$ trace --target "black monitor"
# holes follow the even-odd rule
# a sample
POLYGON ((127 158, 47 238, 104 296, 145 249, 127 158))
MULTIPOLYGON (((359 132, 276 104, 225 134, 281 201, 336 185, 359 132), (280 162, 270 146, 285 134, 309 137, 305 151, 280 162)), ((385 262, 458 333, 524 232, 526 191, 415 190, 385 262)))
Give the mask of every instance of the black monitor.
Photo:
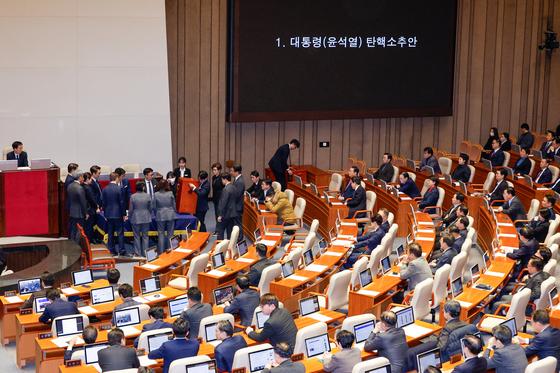
POLYGON ((140 312, 139 307, 133 307, 131 308, 127 308, 119 310, 114 310, 114 321, 116 326, 120 328, 127 326, 136 325, 141 322, 140 316, 140 312))
POLYGON ((211 259, 213 268, 216 269, 221 267, 225 265, 225 257, 223 252, 219 252, 219 253, 212 255, 211 259))
POLYGON ((396 327, 398 328, 402 328, 408 325, 409 325, 413 324, 415 320, 414 316, 414 312, 412 307, 406 307, 395 312, 397 318, 397 322, 396 327))
POLYGON ((161 290, 160 278, 159 276, 155 276, 153 277, 152 277, 140 280, 140 286, 141 292, 142 294, 146 294, 159 291, 161 290))
POLYGON ((372 283, 373 279, 372 275, 371 270, 370 268, 366 268, 366 269, 360 272, 359 276, 360 282, 360 286, 363 288, 371 283, 372 283))
POLYGON ((307 266, 313 263, 314 259, 313 254, 311 249, 308 249, 308 250, 304 252, 304 260, 305 266, 307 266))
POLYGON ((180 235, 174 235, 169 238, 169 249, 172 250, 178 248, 182 240, 180 235))
POLYGON ((146 260, 149 262, 151 262, 157 259, 158 257, 157 247, 155 246, 147 249, 146 250, 146 260))
POLYGON ((299 300, 299 307, 300 317, 302 317, 319 311, 320 309, 319 300, 317 295, 302 299, 299 300))
POLYGON ((330 344, 328 336, 328 332, 320 335, 308 338, 305 339, 305 344, 307 357, 310 358, 316 356, 321 355, 325 352, 330 352, 331 350, 330 344))
POLYGON ((452 295, 453 297, 457 297, 459 295, 463 292, 463 286, 461 277, 459 277, 454 280, 453 280, 451 285, 452 295))
POLYGON ((160 348, 162 344, 168 341, 173 335, 174 334, 171 331, 148 336, 148 352, 151 352, 155 350, 160 348))
POLYGON ((512 336, 516 336, 517 335, 517 331, 516 322, 515 318, 511 318, 499 324, 502 325, 503 325, 509 328, 512 334, 512 336))
POLYGON ((109 343, 98 343, 94 344, 84 345, 84 351, 85 363, 88 365, 98 363, 98 352, 103 349, 109 347, 109 343))
POLYGON ((274 358, 273 347, 249 353, 248 355, 249 363, 249 371, 252 373, 259 372, 263 370, 267 364, 274 362, 274 358))
POLYGON ((375 321, 374 320, 370 320, 359 324, 354 325, 353 330, 354 330, 355 340, 356 343, 360 343, 366 341, 369 336, 374 329, 375 325, 375 321))
POLYGON ((267 320, 268 320, 269 316, 270 315, 266 315, 261 311, 257 311, 255 317, 256 315, 256 318, 257 328, 260 329, 264 328, 264 325, 267 320))
POLYGON ((112 286, 106 286, 108 287, 104 287, 93 289, 90 292, 90 298, 92 302, 93 305, 110 302, 114 302, 114 293, 115 291, 112 286))
POLYGON ((76 271, 72 272, 72 275, 73 285, 76 286, 88 284, 93 282, 93 274, 91 270, 87 269, 88 270, 76 271))
POLYGON ((168 302, 169 313, 170 317, 174 317, 179 316, 186 307, 187 307, 188 303, 188 299, 189 298, 186 297, 182 298, 170 300, 168 302))
POLYGON ((240 256, 241 256, 245 255, 248 251, 248 245, 245 239, 237 243, 237 248, 239 255, 240 256))
POLYGON ((188 365, 185 368, 185 372, 188 373, 215 373, 217 372, 216 368, 216 364, 215 360, 210 360, 204 362, 196 363, 188 365))
POLYGON ((83 330, 83 319, 81 315, 78 316, 65 318, 63 319, 57 319, 55 325, 55 329, 57 337, 72 335, 80 334, 83 330))
POLYGON ((295 268, 294 270, 294 265, 292 260, 289 260, 281 265, 282 270, 282 274, 285 279, 293 274, 294 274, 295 268))
POLYGON ((385 256, 385 257, 381 259, 380 264, 381 269, 383 274, 388 273, 390 270, 391 272, 391 265, 390 258, 389 256, 385 256))
POLYGON ((234 296, 234 290, 233 286, 229 285, 221 288, 215 289, 213 291, 215 305, 220 305, 233 300, 234 296))
POLYGON ((40 278, 30 278, 32 279, 19 280, 18 283, 18 291, 20 295, 28 294, 31 293, 36 292, 42 289, 41 280, 40 278))
POLYGON ((441 369, 442 365, 441 357, 441 353, 439 348, 434 349, 417 355, 417 360, 418 372, 424 372, 426 368, 430 365, 441 369))
POLYGON ((375 184, 375 180, 374 175, 370 173, 366 173, 366 177, 368 181, 369 182, 374 185, 375 184))

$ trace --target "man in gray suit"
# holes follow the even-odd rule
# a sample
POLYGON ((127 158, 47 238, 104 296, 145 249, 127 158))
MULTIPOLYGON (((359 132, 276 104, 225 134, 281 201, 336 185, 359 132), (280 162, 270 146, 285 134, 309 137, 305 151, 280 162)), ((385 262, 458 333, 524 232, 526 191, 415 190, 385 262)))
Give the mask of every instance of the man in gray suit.
POLYGON ((103 372, 137 368, 140 367, 139 359, 134 348, 125 347, 125 340, 123 331, 118 328, 114 328, 108 334, 108 339, 109 347, 99 350, 98 355, 98 363, 102 371, 103 372))
POLYGON ((239 314, 241 319, 240 324, 244 326, 251 326, 253 315, 256 308, 260 302, 260 297, 258 292, 250 287, 250 282, 248 276, 244 275, 241 275, 236 278, 237 289, 238 293, 231 302, 227 302, 223 312, 233 314, 239 314))
POLYGON ((155 197, 153 201, 153 208, 156 212, 156 219, 158 230, 158 252, 161 253, 169 247, 169 240, 173 234, 175 226, 176 208, 176 201, 169 184, 166 180, 161 180, 158 185, 158 190, 155 194, 155 197))
POLYGON ((187 291, 188 305, 187 309, 182 312, 180 317, 188 321, 189 323, 189 328, 188 337, 191 341, 197 339, 199 335, 200 321, 205 317, 211 316, 213 314, 211 305, 201 303, 202 299, 202 294, 200 290, 196 287, 190 287, 187 291))
POLYGON ((141 304, 133 299, 133 289, 131 285, 124 283, 126 284, 121 284, 118 288, 118 293, 123 302, 115 307, 113 311, 113 315, 112 319, 114 324, 115 317, 114 319, 114 311, 136 306, 141 304))
POLYGON ((291 357, 293 349, 290 345, 284 342, 280 342, 274 346, 274 361, 266 365, 262 372, 263 373, 305 373, 305 368, 303 364, 298 362, 292 362, 291 357))
POLYGON ((519 198, 515 197, 516 193, 514 189, 509 187, 504 190, 503 195, 505 201, 503 205, 498 208, 498 211, 502 212, 506 214, 510 217, 512 221, 521 220, 526 220, 527 217, 525 209, 519 198))
POLYGON ((421 282, 429 278, 432 278, 432 271, 426 259, 422 255, 422 248, 416 243, 411 243, 408 247, 408 254, 402 259, 400 267, 401 267, 400 274, 401 279, 408 281, 408 291, 412 290, 421 282))
POLYGON ((80 171, 75 171, 72 175, 74 181, 69 184, 67 188, 67 193, 69 213, 69 238, 79 243, 79 236, 77 226, 79 224, 84 227, 85 220, 87 217, 87 203, 85 191, 82 185, 83 181, 83 173, 80 171))
POLYGON ((340 330, 336 336, 336 343, 339 351, 333 355, 327 352, 324 353, 323 358, 323 370, 330 373, 351 373, 355 365, 361 362, 361 350, 355 347, 352 347, 355 339, 353 333, 345 330, 340 330))
POLYGON ((148 234, 151 221, 152 199, 146 192, 146 184, 143 182, 136 182, 136 188, 137 192, 131 196, 128 213, 134 236, 134 252, 136 256, 145 257, 145 251, 149 245, 149 239, 148 234))
POLYGON ((524 373, 528 363, 524 350, 519 344, 512 343, 512 332, 506 325, 496 325, 492 331, 493 337, 487 342, 488 348, 484 351, 484 356, 487 361, 487 369, 495 369, 497 373, 524 373), (494 351, 493 356, 490 358, 490 351, 494 351))
POLYGON ((235 197, 235 201, 237 214, 234 218, 233 225, 236 225, 240 228, 238 240, 240 241, 243 237, 242 223, 242 219, 244 203, 244 198, 245 186, 244 179, 242 175, 242 166, 238 164, 234 164, 232 168, 231 173, 233 186, 235 187, 236 192, 235 197))
MULTIPOLYGON (((231 182, 231 175, 223 172, 221 179, 224 186, 221 193, 218 208, 218 214, 217 218, 218 224, 216 228, 217 232, 217 240, 224 240, 224 232, 227 234, 228 238, 231 237, 231 233, 236 220, 237 213, 236 195, 237 193, 235 187, 231 182)), ((240 225, 240 231, 242 230, 240 225)))
POLYGON ((374 329, 366 341, 364 348, 365 351, 370 352, 377 349, 377 355, 388 359, 391 365, 391 373, 401 373, 405 372, 407 361, 408 347, 404 330, 400 328, 396 328, 397 320, 396 314, 391 311, 386 311, 382 313, 380 320, 376 324, 374 329))

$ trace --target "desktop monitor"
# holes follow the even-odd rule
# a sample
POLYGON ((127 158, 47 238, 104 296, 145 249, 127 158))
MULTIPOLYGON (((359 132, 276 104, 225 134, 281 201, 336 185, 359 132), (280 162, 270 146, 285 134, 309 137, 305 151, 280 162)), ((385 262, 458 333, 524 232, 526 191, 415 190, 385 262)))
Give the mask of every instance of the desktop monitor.
POLYGON ((391 373, 391 367, 390 363, 383 366, 369 370, 368 370, 363 373, 391 373))
POLYGON ((360 282, 360 286, 363 288, 372 283, 373 279, 370 267, 360 272, 359 278, 360 282))
POLYGON ((292 260, 290 260, 282 264, 281 269, 282 267, 282 274, 284 278, 286 278, 294 274, 294 265, 292 260))
POLYGON ((528 175, 523 175, 523 177, 527 185, 531 188, 533 187, 533 182, 532 178, 528 175))
MULTIPOLYGON (((541 159, 542 159, 542 152, 539 150, 535 149, 531 149, 530 154, 535 157, 541 159)), ((513 149, 513 143, 512 145, 512 151, 513 149)))
POLYGON ((355 341, 356 343, 360 343, 366 341, 369 336, 374 329, 375 325, 375 320, 371 320, 369 321, 354 325, 353 329, 355 337, 355 341))
POLYGON ((42 289, 41 280, 40 278, 31 278, 33 279, 19 280, 18 283, 18 291, 20 295, 28 294, 31 293, 36 292, 42 289))
POLYGON ((319 301, 318 296, 311 296, 313 297, 306 298, 299 300, 299 309, 300 317, 302 317, 319 311, 320 309, 319 301))
POLYGON ((217 340, 216 333, 216 331, 217 323, 213 323, 209 324, 206 324, 205 327, 205 334, 206 342, 212 342, 217 340))
POLYGON ((325 352, 331 352, 330 344, 328 336, 328 332, 320 335, 308 338, 305 339, 306 354, 308 358, 316 356, 321 355, 325 352))
POLYGON ((402 309, 395 312, 397 319, 397 323, 396 327, 398 328, 402 328, 408 325, 413 324, 415 320, 414 316, 414 312, 412 307, 407 307, 402 309))
POLYGON ((239 255, 240 256, 241 256, 245 255, 248 251, 248 245, 245 239, 237 243, 237 248, 239 255))
POLYGON ((221 267, 225 265, 225 257, 223 252, 218 252, 220 253, 215 254, 211 257, 212 261, 212 265, 214 269, 220 268, 221 267))
POLYGON ((269 315, 265 315, 262 311, 257 311, 256 314, 256 320, 257 328, 260 329, 264 328, 264 326, 265 322, 269 319, 269 315))
POLYGON ((234 290, 233 286, 229 285, 221 288, 215 289, 214 288, 213 292, 215 303, 215 305, 220 305, 233 300, 234 296, 234 290))
POLYGON ((203 362, 187 365, 185 368, 186 373, 215 373, 217 372, 216 368, 216 364, 215 360, 211 360, 203 362))
POLYGON ((128 308, 120 310, 114 310, 114 317, 115 325, 120 328, 127 326, 136 325, 141 322, 140 316, 140 312, 139 307, 131 307, 133 308, 128 308))
POLYGON ((149 262, 151 262, 158 258, 158 256, 157 247, 155 246, 147 249, 146 250, 146 260, 149 262))
POLYGON ((186 297, 177 299, 170 300, 168 301, 168 305, 170 317, 175 317, 179 316, 182 312, 188 305, 188 299, 189 298, 186 297))
POLYGON ((407 168, 408 168, 414 171, 415 169, 416 171, 416 165, 414 161, 415 160, 407 159, 406 158, 406 162, 407 168))
POLYGON ((472 281, 475 282, 480 276, 480 269, 478 264, 474 264, 471 268, 470 270, 471 274, 472 281))
POLYGON ((109 343, 95 343, 97 344, 84 345, 84 349, 85 363, 88 365, 98 363, 98 352, 103 349, 109 347, 109 343))
POLYGON ((293 179, 293 182, 300 187, 302 187, 303 184, 302 179, 300 176, 296 175, 292 175, 293 179))
POLYGON ((173 336, 173 332, 166 332, 162 333, 148 336, 148 352, 151 352, 155 350, 160 348, 162 344, 166 342, 173 336))
POLYGON ((312 191, 315 195, 319 195, 319 193, 316 185, 312 183, 311 182, 310 187, 312 191))
POLYGON ((454 280, 453 280, 451 285, 452 295, 453 297, 457 297, 459 295, 463 292, 463 286, 461 277, 459 277, 454 280))
POLYGON ((423 167, 422 171, 426 172, 428 176, 431 176, 435 174, 435 173, 434 169, 430 166, 427 166, 427 165, 423 167))
POLYGON ((380 264, 381 269, 383 274, 384 274, 390 271, 391 269, 391 265, 390 258, 389 256, 385 256, 385 257, 381 259, 380 264))
POLYGON ((98 288, 90 290, 90 299, 92 300, 92 304, 94 305, 103 303, 112 302, 114 301, 114 290, 112 286, 108 286, 106 287, 98 288))
POLYGON ((248 355, 249 361, 249 369, 251 373, 259 372, 263 370, 267 364, 274 362, 274 358, 273 347, 249 353, 248 355))
POLYGON ((440 350, 441 349, 437 348, 417 355, 417 360, 418 372, 424 372, 427 367, 431 365, 437 368, 442 368, 441 354, 440 350))
POLYGON ((330 203, 331 198, 335 198, 333 196, 329 195, 327 191, 325 191, 324 190, 323 195, 325 199, 325 202, 330 203))
POLYGON ((56 336, 58 337, 78 334, 82 333, 83 329, 83 319, 81 315, 78 316, 65 318, 56 320, 55 326, 56 336))
POLYGON ((409 205, 409 206, 414 223, 414 227, 418 227, 418 224, 416 216, 416 212, 413 205, 409 205))
POLYGON ((468 191, 467 189, 467 185, 462 181, 458 181, 458 183, 462 193, 466 195, 467 195, 468 191))
POLYGON ((141 292, 142 294, 146 294, 159 291, 161 290, 160 277, 158 276, 154 276, 156 277, 152 277, 140 280, 140 286, 141 292))
POLYGON ((173 236, 169 238, 169 249, 172 250, 178 248, 181 242, 181 236, 179 235, 173 235, 173 236))
POLYGON ((313 254, 311 249, 308 249, 304 254, 304 260, 305 266, 312 264, 314 259, 313 254))
POLYGON ((516 336, 517 334, 517 329, 516 322, 515 318, 511 318, 499 324, 502 325, 503 325, 509 328, 512 334, 512 336, 516 336))
POLYGON ((88 284, 93 282, 93 275, 91 269, 86 269, 88 270, 76 271, 72 272, 72 275, 73 285, 76 286, 88 284))
POLYGON ((558 291, 556 287, 554 287, 550 290, 549 295, 550 308, 551 307, 555 306, 554 305, 553 301, 556 297, 558 293, 558 291))
POLYGON ((260 241, 262 237, 261 232, 259 228, 258 228, 254 230, 254 234, 255 242, 260 241))
POLYGON ((397 256, 400 257, 405 253, 404 245, 401 244, 398 248, 397 246, 396 253, 397 251, 397 256))
POLYGON ((44 309, 50 302, 47 297, 35 297, 34 300, 33 308, 35 313, 40 314, 38 313, 43 313, 44 309))
POLYGON ((452 184, 452 179, 451 175, 447 174, 444 174, 443 177, 444 177, 444 181, 450 184, 452 184))

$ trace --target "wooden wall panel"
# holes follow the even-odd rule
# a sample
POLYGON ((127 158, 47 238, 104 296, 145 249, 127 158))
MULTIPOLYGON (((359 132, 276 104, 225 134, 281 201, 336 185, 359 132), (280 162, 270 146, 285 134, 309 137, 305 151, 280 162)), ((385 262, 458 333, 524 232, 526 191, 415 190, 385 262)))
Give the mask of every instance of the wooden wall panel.
POLYGON ((227 0, 166 0, 167 30, 172 139, 174 161, 184 154, 195 174, 201 169, 209 170, 211 162, 233 160, 241 162, 247 174, 254 168, 262 172, 277 147, 295 137, 300 139, 303 148, 291 154, 293 164, 313 163, 322 168, 339 169, 345 167, 347 157, 351 155, 364 159, 368 165, 377 165, 383 153, 387 151, 419 159, 426 144, 454 152, 463 139, 484 143, 490 127, 494 125, 517 136, 519 124, 526 121, 539 133, 560 123, 560 51, 556 51, 551 58, 535 47, 543 41, 548 22, 556 30, 560 30, 560 0, 458 0, 458 7, 454 99, 454 114, 450 117, 401 118, 242 123, 226 122, 227 62, 227 0), (319 148, 319 141, 330 141, 330 148, 319 148))

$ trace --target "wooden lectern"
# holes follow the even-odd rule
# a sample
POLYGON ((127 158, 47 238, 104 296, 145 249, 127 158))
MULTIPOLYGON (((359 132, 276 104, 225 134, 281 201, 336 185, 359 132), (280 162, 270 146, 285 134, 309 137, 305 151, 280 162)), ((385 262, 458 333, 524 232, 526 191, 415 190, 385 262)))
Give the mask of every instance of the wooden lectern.
POLYGON ((189 214, 194 215, 196 211, 198 195, 193 191, 192 192, 190 185, 191 183, 198 187, 199 185, 199 181, 191 178, 179 178, 178 180, 176 198, 176 209, 178 213, 185 214, 189 214))

